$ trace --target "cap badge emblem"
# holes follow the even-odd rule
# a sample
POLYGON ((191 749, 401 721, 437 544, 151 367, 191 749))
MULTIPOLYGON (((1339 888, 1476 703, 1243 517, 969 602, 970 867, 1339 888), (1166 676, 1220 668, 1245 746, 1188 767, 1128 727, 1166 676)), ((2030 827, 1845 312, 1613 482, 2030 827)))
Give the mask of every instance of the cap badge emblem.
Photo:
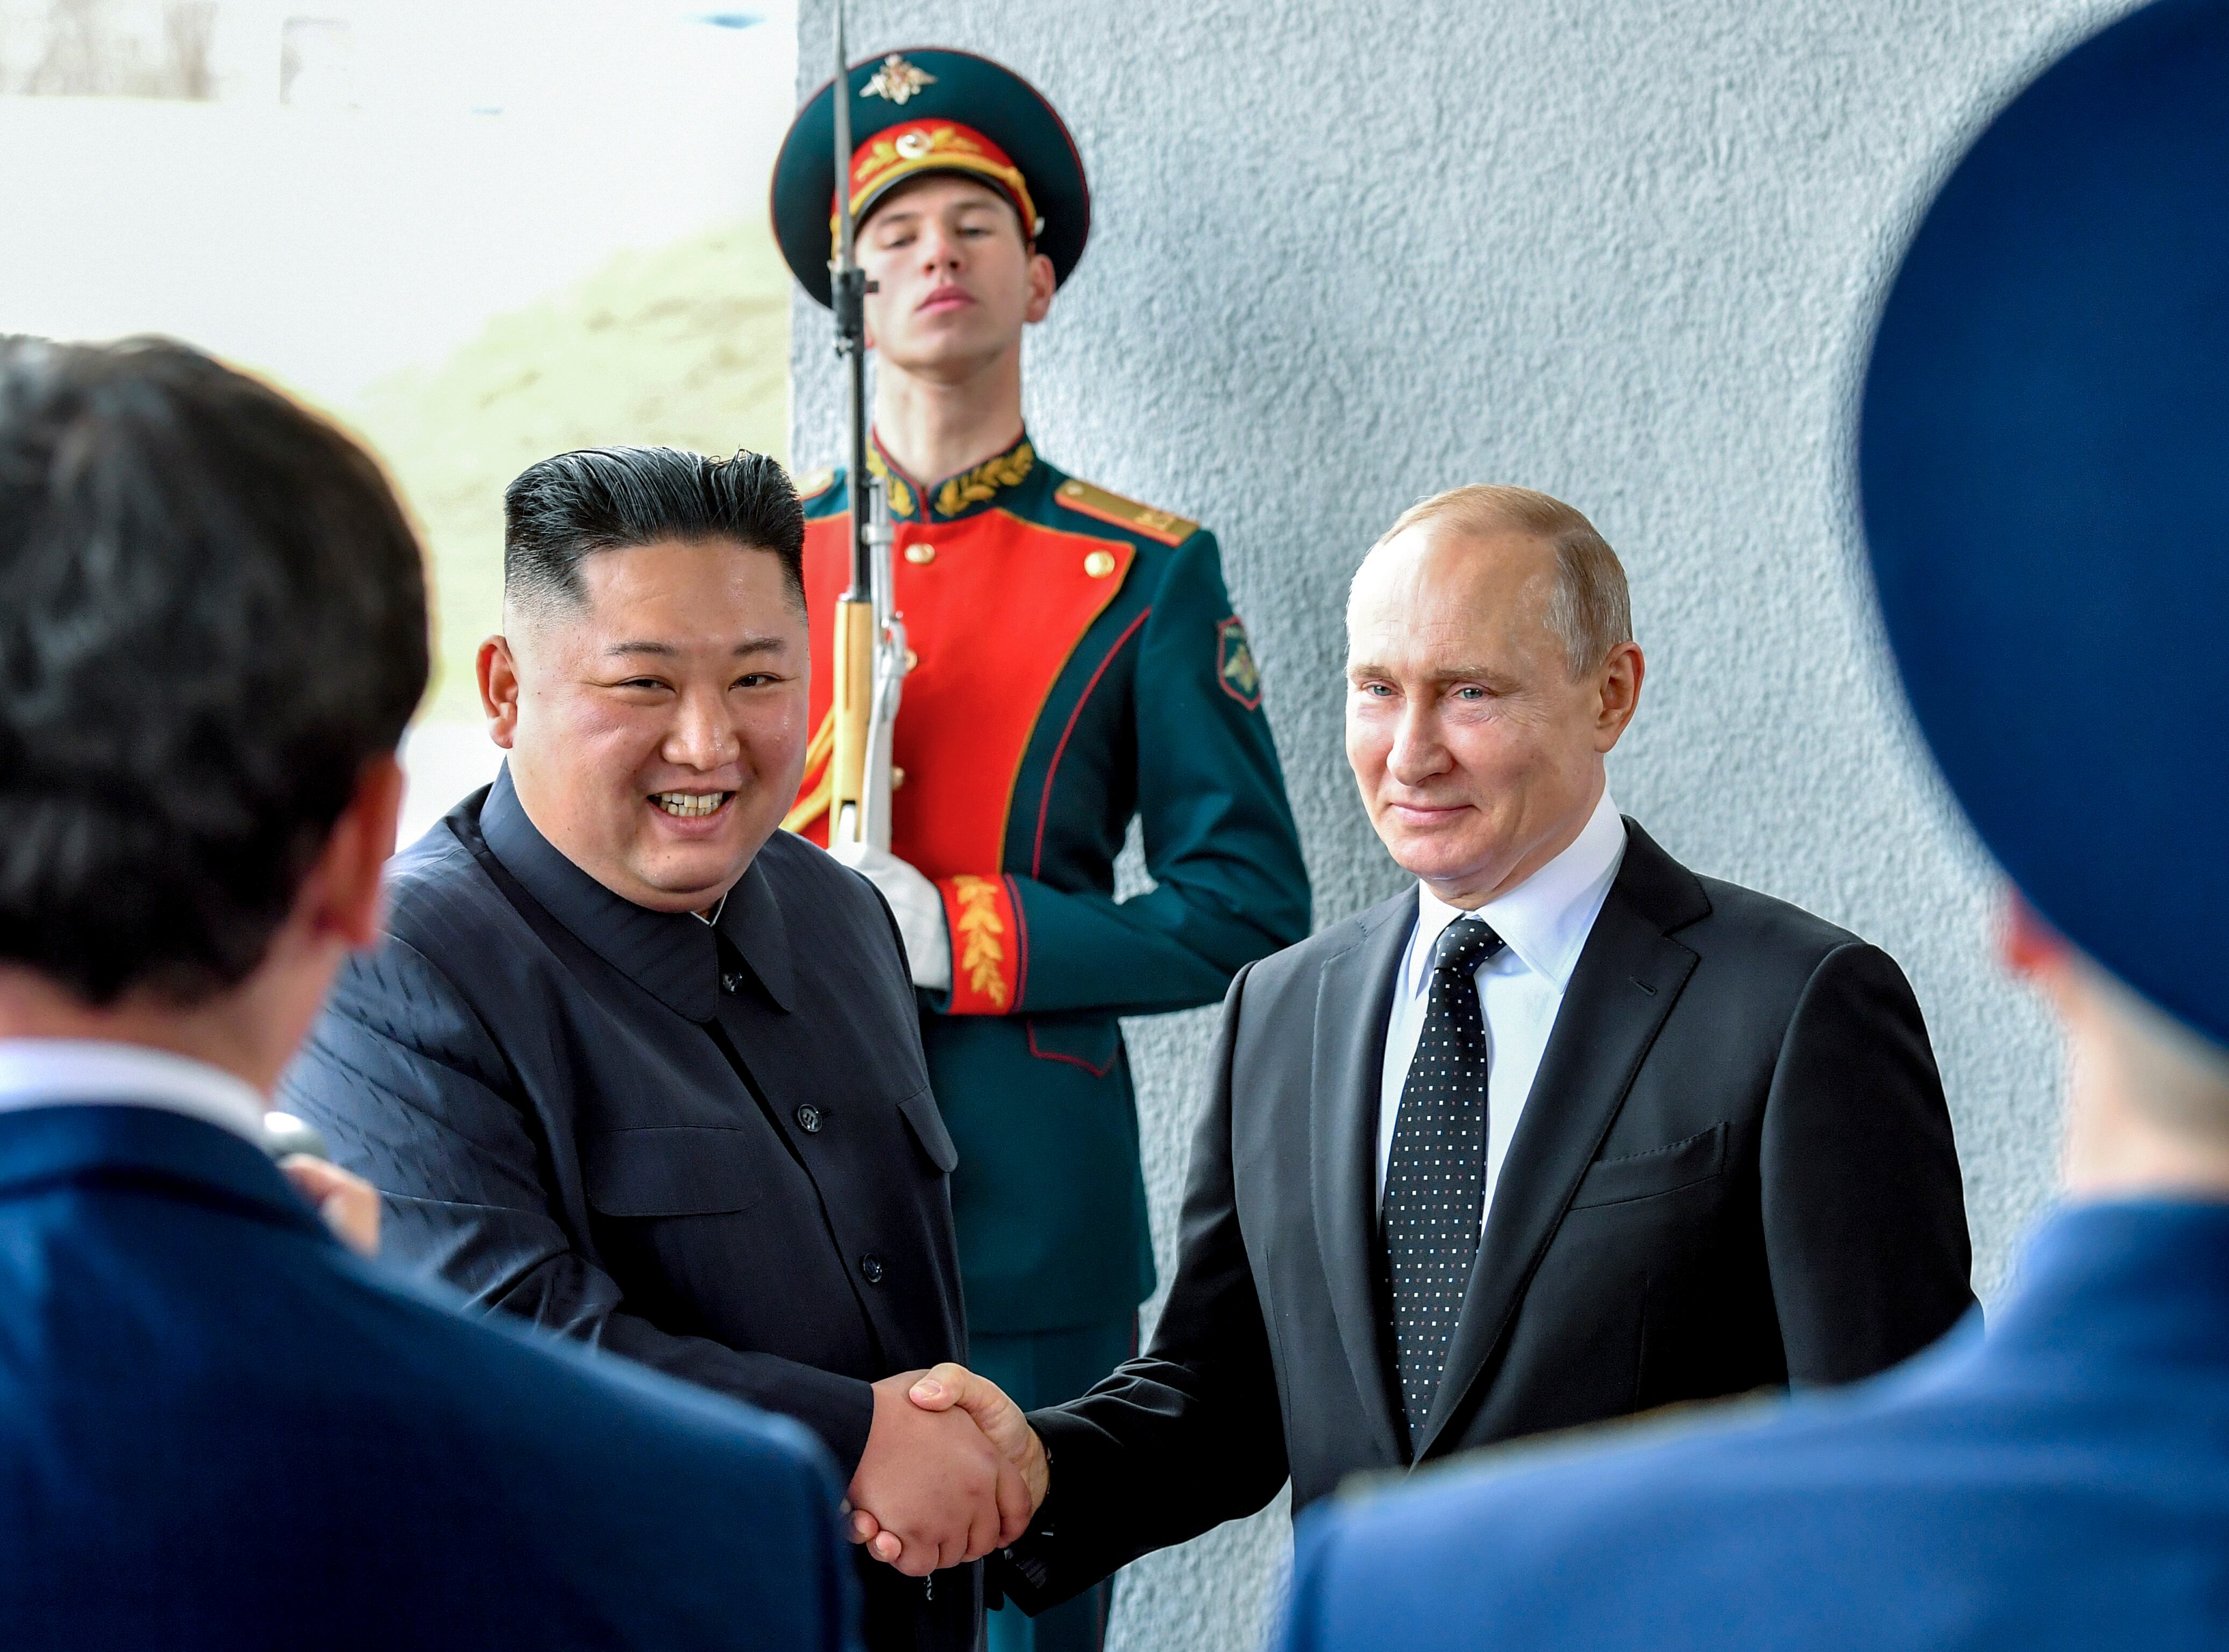
POLYGON ((906 61, 900 54, 890 54, 861 89, 860 97, 882 97, 902 107, 926 86, 935 83, 937 78, 906 61))

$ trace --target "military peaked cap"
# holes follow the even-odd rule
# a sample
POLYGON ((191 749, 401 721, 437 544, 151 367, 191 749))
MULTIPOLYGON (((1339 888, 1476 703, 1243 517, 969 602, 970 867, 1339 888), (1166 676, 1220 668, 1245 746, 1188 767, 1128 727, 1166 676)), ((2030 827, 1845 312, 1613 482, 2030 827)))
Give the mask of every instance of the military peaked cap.
MULTIPOLYGON (((1057 283, 1064 282, 1081 258, 1089 231, 1090 202, 1082 165, 1069 131, 1049 102, 1021 76, 978 54, 944 48, 915 48, 871 59, 851 67, 845 79, 851 100, 852 209, 857 221, 901 182, 927 172, 956 173, 978 178, 1013 202, 1025 232, 1051 262, 1057 283)), ((824 305, 830 304, 836 188, 832 80, 806 103, 789 130, 775 163, 770 201, 775 234, 787 262, 806 291, 824 305)))
POLYGON ((2222 663, 2229 648, 2229 7, 2217 0, 2162 0, 2104 29, 2042 74, 1975 140, 1928 209, 1886 300, 1862 394, 1860 474, 1865 527, 1887 633, 1917 719, 1958 800, 2009 876, 2046 920, 2122 980, 2215 1042, 2229 1043, 2229 703, 2222 663))

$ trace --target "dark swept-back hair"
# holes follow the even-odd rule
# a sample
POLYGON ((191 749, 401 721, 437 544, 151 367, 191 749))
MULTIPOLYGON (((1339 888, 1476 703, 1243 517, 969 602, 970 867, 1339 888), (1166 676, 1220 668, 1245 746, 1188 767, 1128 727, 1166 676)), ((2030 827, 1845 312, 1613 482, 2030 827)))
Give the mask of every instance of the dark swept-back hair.
POLYGON ((271 388, 179 344, 149 339, 97 348, 0 336, 0 961, 28 966, 92 1006, 140 989, 187 1004, 239 983, 258 965, 369 761, 395 749, 428 678, 427 616, 421 548, 379 466, 348 437, 271 388))
POLYGON ((583 594, 579 565, 589 554, 668 540, 723 540, 775 554, 781 566, 786 588, 802 610, 803 511, 789 475, 775 459, 744 450, 724 460, 669 447, 616 447, 578 450, 538 462, 514 479, 505 493, 504 588, 506 601, 535 605, 558 600, 577 604, 583 594))

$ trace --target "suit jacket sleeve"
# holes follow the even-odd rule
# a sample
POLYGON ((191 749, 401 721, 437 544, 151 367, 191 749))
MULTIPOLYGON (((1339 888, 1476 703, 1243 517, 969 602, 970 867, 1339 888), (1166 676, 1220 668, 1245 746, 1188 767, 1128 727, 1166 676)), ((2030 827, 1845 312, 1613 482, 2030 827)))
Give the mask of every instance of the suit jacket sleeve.
POLYGON ((1206 1107, 1194 1137, 1181 1220, 1179 1270, 1148 1353, 1123 1365, 1083 1398, 1030 1417, 1053 1456, 1050 1493, 1027 1535, 1000 1559, 995 1581, 1031 1613, 1071 1597, 1145 1552, 1181 1541, 1264 1507, 1288 1472, 1278 1388, 1267 1332, 1236 1206, 1232 1168, 1231 1068, 1246 974, 1243 970, 1228 993, 1206 1107))
MULTIPOLYGON (((1305 937, 1310 919, 1309 885, 1257 681, 1250 695, 1226 686, 1220 667, 1225 626, 1235 624, 1213 535, 1201 530, 1173 553, 1145 623, 1133 678, 1138 808, 1153 890, 1121 902, 1095 891, 1061 890, 1029 875, 998 878, 999 898, 1015 910, 1027 964, 1005 1002, 964 994, 954 1003, 971 1011, 1154 1013, 1210 1003, 1223 994, 1237 968, 1305 937)), ((941 883, 953 928, 954 980, 965 979, 968 963, 960 880, 941 883)))
POLYGON ((569 1150, 552 1154, 528 1109, 509 1096, 508 1063, 477 1015, 437 966, 407 943, 391 937, 376 952, 352 959, 281 1090, 287 1108, 318 1126, 339 1162, 381 1188, 387 1211, 382 1255, 448 1282, 479 1308, 509 1311, 551 1330, 800 1421, 820 1437, 848 1478, 864 1450, 873 1405, 869 1385, 787 1360, 664 1330, 629 1309, 615 1280, 579 1252, 557 1215, 551 1179, 573 1162, 569 1150))
POLYGON ((1917 1001, 1896 963, 1879 949, 1854 941, 1831 952, 1815 970, 1789 1026, 1767 1099, 1760 1153, 1763 1226, 1772 1289, 1792 1383, 1853 1381, 1896 1364, 1937 1338, 1972 1307, 1971 1259, 1958 1162, 1943 1093, 1917 1001))

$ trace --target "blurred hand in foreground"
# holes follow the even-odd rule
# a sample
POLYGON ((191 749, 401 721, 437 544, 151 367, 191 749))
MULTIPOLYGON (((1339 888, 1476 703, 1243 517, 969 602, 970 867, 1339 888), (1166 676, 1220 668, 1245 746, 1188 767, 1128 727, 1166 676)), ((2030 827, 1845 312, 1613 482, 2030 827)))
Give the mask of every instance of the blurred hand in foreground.
POLYGON ((363 1258, 377 1256, 382 1213, 379 1191, 360 1177, 329 1162, 306 1154, 292 1154, 280 1161, 278 1167, 297 1192, 340 1240, 363 1258))

